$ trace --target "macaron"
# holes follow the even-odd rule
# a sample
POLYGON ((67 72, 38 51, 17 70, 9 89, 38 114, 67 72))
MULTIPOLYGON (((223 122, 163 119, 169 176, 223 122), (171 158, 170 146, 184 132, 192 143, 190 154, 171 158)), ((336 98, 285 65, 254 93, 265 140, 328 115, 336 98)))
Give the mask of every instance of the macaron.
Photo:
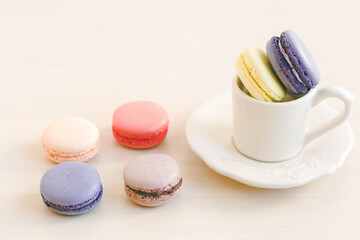
POLYGON ((94 167, 82 162, 65 162, 54 166, 47 171, 43 176, 40 183, 40 191, 43 201, 48 208, 53 211, 65 215, 77 215, 85 213, 91 210, 98 205, 102 197, 103 190, 99 174, 94 167))
POLYGON ((151 207, 162 205, 174 198, 181 188, 183 181, 179 166, 174 158, 164 154, 146 154, 137 157, 129 161, 124 168, 123 173, 125 187, 125 191, 130 200, 140 205, 151 207))
POLYGON ((113 124, 112 128, 114 137, 122 144, 128 147, 135 148, 149 148, 160 144, 166 136, 168 130, 169 122, 167 113, 159 104, 149 101, 133 101, 122 105, 116 109, 113 115, 113 124))
POLYGON ((320 73, 314 60, 308 49, 296 33, 290 30, 288 30, 280 34, 280 38, 275 36, 270 39, 267 43, 266 48, 267 53, 272 66, 277 75, 289 91, 295 95, 308 93, 307 92, 314 87, 320 82, 320 73))
POLYGON ((42 137, 43 150, 49 159, 57 163, 72 161, 87 161, 94 157, 98 151, 99 147, 99 131, 95 124, 85 119, 73 117, 66 117, 58 120, 50 124, 45 130, 42 137))
POLYGON ((253 97, 256 99, 269 102, 274 102, 281 101, 285 95, 285 90, 278 78, 276 76, 272 69, 268 58, 264 51, 258 48, 254 47, 249 47, 244 50, 238 57, 235 64, 238 76, 240 80, 251 95, 253 97))

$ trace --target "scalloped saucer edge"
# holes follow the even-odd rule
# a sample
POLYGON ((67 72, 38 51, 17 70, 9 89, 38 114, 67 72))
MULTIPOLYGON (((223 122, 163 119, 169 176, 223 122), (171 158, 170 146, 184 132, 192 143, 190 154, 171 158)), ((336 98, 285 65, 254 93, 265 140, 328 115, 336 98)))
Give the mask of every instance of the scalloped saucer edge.
MULTIPOLYGON (((199 108, 194 111, 188 119, 186 126, 186 136, 189 144, 192 149, 210 168, 223 175, 245 184, 256 187, 276 189, 289 188, 300 186, 315 180, 323 176, 331 174, 341 167, 353 146, 354 138, 350 124, 346 121, 338 127, 321 136, 305 146, 298 155, 286 161, 271 163, 263 162, 250 159, 236 150, 232 142, 232 112, 231 93, 227 93, 222 95, 216 96, 204 102, 199 108)), ((337 115, 337 112, 324 102, 322 102, 311 110, 309 121, 309 126, 314 126, 322 123, 337 115)))

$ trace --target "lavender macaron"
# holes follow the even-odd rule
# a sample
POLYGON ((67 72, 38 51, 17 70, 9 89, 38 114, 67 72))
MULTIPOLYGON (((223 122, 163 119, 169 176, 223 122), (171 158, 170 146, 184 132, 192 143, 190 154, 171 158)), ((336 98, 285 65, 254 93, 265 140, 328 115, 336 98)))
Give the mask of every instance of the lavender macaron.
POLYGON ((101 201, 103 190, 99 174, 94 167, 82 162, 71 161, 73 162, 66 162, 56 165, 47 171, 43 176, 40 183, 40 192, 46 206, 55 212, 65 215, 77 215, 85 213, 93 209, 101 201))
POLYGON ((176 160, 169 156, 164 154, 145 154, 129 161, 126 165, 123 171, 123 175, 125 184, 125 190, 128 197, 137 204, 144 206, 153 207, 161 205, 173 199, 179 191, 182 185, 182 177, 179 166, 176 161, 176 160))
POLYGON ((295 95, 308 93, 307 92, 314 87, 320 82, 320 73, 316 64, 308 49, 296 33, 290 30, 281 33, 280 38, 275 36, 273 37, 267 42, 266 49, 270 62, 276 74, 288 90, 295 95))

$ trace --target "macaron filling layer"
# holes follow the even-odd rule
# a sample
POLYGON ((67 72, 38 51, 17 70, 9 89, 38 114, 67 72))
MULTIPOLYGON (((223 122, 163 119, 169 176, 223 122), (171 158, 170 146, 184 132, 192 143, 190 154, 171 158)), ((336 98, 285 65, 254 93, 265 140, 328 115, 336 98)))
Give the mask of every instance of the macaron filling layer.
POLYGON ((282 46, 281 41, 278 41, 278 45, 281 53, 290 67, 291 69, 291 70, 296 78, 302 85, 306 86, 295 69, 293 64, 292 63, 289 58, 289 55, 287 54, 282 46))
POLYGON ((251 65, 249 66, 246 62, 244 53, 241 53, 238 58, 237 67, 242 71, 238 71, 239 77, 247 89, 251 94, 251 95, 255 96, 259 99, 270 102, 272 101, 271 97, 265 92, 255 80, 252 72, 250 71, 251 65), (247 78, 251 83, 246 82, 241 78, 247 78))
POLYGON ((235 63, 235 65, 239 78, 251 95, 253 97, 259 100, 270 102, 274 102, 281 101, 285 95, 285 91, 283 85, 278 80, 270 64, 269 59, 265 52, 258 48, 254 47, 250 47, 245 49, 238 57, 235 63))
MULTIPOLYGON (((241 53, 238 60, 246 67, 242 67, 243 73, 245 73, 248 77, 249 80, 251 80, 252 84, 257 86, 254 88, 253 88, 247 84, 247 86, 246 86, 250 92, 258 91, 260 96, 262 96, 265 101, 271 102, 272 100, 268 93, 267 92, 263 90, 259 84, 255 79, 254 73, 255 71, 256 70, 252 68, 250 64, 247 63, 245 54, 241 53)), ((240 79, 241 81, 241 78, 240 79)))
POLYGON ((44 202, 48 207, 57 212, 64 213, 71 213, 84 212, 91 209, 94 206, 101 200, 103 193, 103 188, 101 184, 98 192, 94 196, 94 197, 82 203, 78 204, 63 206, 65 205, 56 204, 50 201, 49 201, 41 194, 42 197, 44 202))
POLYGON ((315 87, 316 84, 311 80, 306 71, 297 57, 296 53, 293 51, 291 46, 286 37, 286 33, 282 33, 280 37, 280 38, 279 42, 283 49, 286 53, 289 59, 302 82, 308 89, 315 87))
POLYGON ((55 150, 50 148, 44 144, 43 143, 43 148, 47 156, 53 161, 58 163, 68 161, 86 161, 90 159, 95 156, 99 148, 99 142, 97 142, 94 146, 87 150, 86 150, 79 152, 59 152, 55 150))
MULTIPOLYGON (((289 63, 285 57, 282 53, 280 49, 280 38, 275 36, 269 40, 266 47, 268 56, 274 70, 282 82, 286 87, 291 92, 295 94, 302 94, 307 92, 308 90, 303 82, 298 80, 294 74, 291 68, 289 63)), ((286 54, 287 54, 283 46, 281 46, 286 54)))
POLYGON ((148 134, 133 134, 132 136, 127 133, 122 133, 121 129, 120 129, 115 126, 113 126, 113 131, 115 138, 123 144, 132 147, 151 147, 156 145, 162 140, 165 138, 168 130, 168 127, 165 128, 157 131, 156 132, 152 132, 148 134))
POLYGON ((182 178, 180 178, 178 183, 168 189, 164 188, 167 190, 160 189, 154 190, 141 190, 135 189, 131 187, 128 185, 126 185, 127 190, 129 190, 135 194, 142 196, 144 198, 158 198, 163 196, 170 195, 177 191, 181 186, 183 181, 182 178))

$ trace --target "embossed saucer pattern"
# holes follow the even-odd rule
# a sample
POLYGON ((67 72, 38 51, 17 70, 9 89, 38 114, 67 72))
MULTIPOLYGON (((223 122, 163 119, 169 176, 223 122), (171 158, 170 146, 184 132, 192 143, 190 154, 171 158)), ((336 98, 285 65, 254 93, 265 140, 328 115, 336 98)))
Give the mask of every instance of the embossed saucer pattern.
MULTIPOLYGON (((186 134, 189 145, 193 150, 210 168, 223 175, 248 185, 263 188, 272 188, 276 189, 297 187, 303 185, 321 177, 333 173, 342 166, 353 145, 353 133, 350 125, 347 121, 338 127, 328 132, 306 145, 298 155, 286 161, 273 163, 269 163, 253 160, 243 155, 234 148, 232 141, 232 116, 231 93, 228 93, 211 98, 202 104, 198 109, 194 111, 187 121, 186 130, 186 134)), ((312 109, 309 118, 309 127, 316 126, 326 122, 338 114, 337 112, 324 102, 312 109)))

